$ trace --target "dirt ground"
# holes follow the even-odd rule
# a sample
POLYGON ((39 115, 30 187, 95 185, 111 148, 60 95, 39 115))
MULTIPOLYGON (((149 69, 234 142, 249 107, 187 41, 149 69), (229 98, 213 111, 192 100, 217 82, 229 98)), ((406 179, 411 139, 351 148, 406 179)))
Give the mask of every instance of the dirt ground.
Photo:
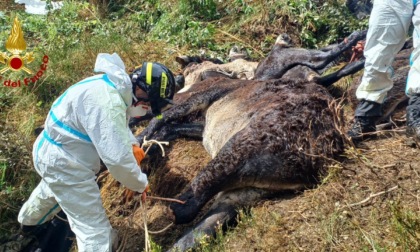
POLYGON ((20 10, 24 10, 25 8, 26 7, 22 4, 17 4, 16 5, 15 0, 1 0, 0 3, 0 10, 6 12, 20 10))
MULTIPOLYGON (((110 176, 106 176, 103 180, 101 192, 103 200, 112 224, 114 228, 118 230, 121 243, 118 251, 144 251, 144 229, 143 214, 147 212, 147 226, 149 231, 158 231, 163 229, 172 223, 167 207, 169 202, 158 200, 148 200, 146 203, 147 210, 145 212, 140 205, 139 195, 137 195, 128 203, 123 201, 124 189, 110 176)), ((161 197, 174 198, 188 183, 196 174, 211 158, 204 149, 200 142, 181 139, 169 144, 171 146, 166 148, 167 155, 159 160, 144 160, 141 167, 149 173, 149 179, 151 190, 150 195, 161 197)), ((164 232, 152 236, 155 243, 163 247, 171 245, 179 235, 191 225, 184 225, 182 226, 172 226, 164 232)))

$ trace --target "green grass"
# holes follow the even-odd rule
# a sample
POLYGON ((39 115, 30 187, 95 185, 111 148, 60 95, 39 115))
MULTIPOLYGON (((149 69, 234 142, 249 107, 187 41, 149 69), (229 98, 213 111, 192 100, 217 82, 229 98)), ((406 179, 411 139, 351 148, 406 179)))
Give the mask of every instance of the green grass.
POLYGON ((0 191, 1 191, 5 188, 6 184, 6 170, 7 168, 6 159, 0 159, 0 191))
POLYGON ((403 249, 403 251, 420 251, 420 216, 419 212, 414 212, 409 209, 407 209, 399 202, 391 204, 390 210, 392 214, 392 228, 394 233, 395 233, 397 245, 403 249))

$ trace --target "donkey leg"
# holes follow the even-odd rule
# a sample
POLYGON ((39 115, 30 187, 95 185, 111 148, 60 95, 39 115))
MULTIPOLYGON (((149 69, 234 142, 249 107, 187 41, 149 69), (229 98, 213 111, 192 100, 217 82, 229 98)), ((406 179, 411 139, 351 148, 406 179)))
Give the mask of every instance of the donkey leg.
POLYGON ((261 199, 269 196, 273 193, 265 190, 252 188, 243 188, 239 189, 220 193, 217 197, 207 213, 198 224, 197 224, 191 229, 186 232, 173 246, 170 250, 175 251, 184 251, 193 248, 203 239, 215 236, 219 228, 225 230, 229 226, 235 225, 238 212, 241 208, 252 205, 261 199))

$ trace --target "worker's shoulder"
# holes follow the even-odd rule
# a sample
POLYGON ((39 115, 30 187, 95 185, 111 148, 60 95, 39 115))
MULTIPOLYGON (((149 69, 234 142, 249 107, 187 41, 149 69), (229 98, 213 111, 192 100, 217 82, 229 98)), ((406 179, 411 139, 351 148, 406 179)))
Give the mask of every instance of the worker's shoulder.
POLYGON ((112 87, 107 84, 102 80, 95 80, 97 81, 92 81, 76 87, 72 90, 69 89, 69 92, 72 93, 82 99, 86 103, 99 105, 104 106, 114 106, 124 104, 124 101, 120 93, 117 89, 112 87))
POLYGON ((97 75, 91 76, 81 80, 74 84, 71 88, 75 87, 80 88, 91 88, 92 86, 95 87, 100 88, 101 86, 105 88, 105 87, 109 88, 116 89, 115 84, 108 78, 106 74, 99 74, 97 75))

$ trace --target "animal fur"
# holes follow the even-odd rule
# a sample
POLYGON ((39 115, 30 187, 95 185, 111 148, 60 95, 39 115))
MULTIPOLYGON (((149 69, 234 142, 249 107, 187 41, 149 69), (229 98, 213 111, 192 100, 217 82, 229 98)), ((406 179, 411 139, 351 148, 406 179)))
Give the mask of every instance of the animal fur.
MULTIPOLYGON (((186 201, 186 205, 174 204, 170 206, 176 218, 176 223, 187 223, 194 219, 205 204, 218 193, 249 188, 263 189, 269 191, 300 190, 317 184, 324 171, 327 161, 343 151, 343 140, 336 126, 341 119, 332 105, 332 98, 324 87, 312 82, 274 80, 264 81, 242 80, 233 80, 224 78, 206 80, 193 86, 189 92, 178 95, 177 104, 169 110, 163 113, 163 119, 158 120, 154 119, 139 137, 158 138, 152 135, 163 126, 176 122, 191 113, 201 111, 205 116, 204 145, 214 158, 199 173, 184 192, 180 195, 179 199, 186 201), (220 118, 228 120, 226 124, 220 118), (216 108, 224 108, 221 112, 216 108)), ((202 231, 202 227, 196 226, 196 232, 202 231)), ((193 245, 183 244, 188 247, 193 245)))
MULTIPOLYGON (((333 99, 325 87, 321 85, 325 78, 318 77, 311 81, 308 74, 291 70, 306 69, 315 73, 326 66, 366 35, 364 30, 350 36, 349 42, 342 43, 322 53, 281 46, 274 46, 268 57, 259 64, 255 80, 232 79, 224 77, 211 78, 196 82, 186 91, 175 95, 175 105, 163 113, 161 119, 153 119, 148 126, 138 137, 139 142, 144 138, 162 139, 172 132, 185 132, 186 126, 178 127, 192 122, 198 114, 204 119, 203 126, 194 127, 195 137, 202 129, 203 145, 212 157, 211 161, 204 167, 179 196, 186 204, 173 203, 170 207, 175 215, 175 222, 179 224, 192 221, 207 202, 219 194, 230 196, 218 198, 202 220, 189 232, 179 239, 175 246, 182 250, 195 246, 194 234, 212 234, 218 222, 233 218, 236 207, 251 204, 256 200, 276 192, 300 190, 316 185, 324 174, 326 166, 331 159, 342 153, 344 144, 339 128, 343 120, 341 112, 335 108, 333 99), (291 56, 294 52, 303 57, 301 62, 291 56), (251 195, 248 202, 245 195, 251 195)), ((346 67, 328 77, 330 83, 350 72, 346 67)))
POLYGON ((291 47, 289 40, 285 35, 280 35, 272 49, 266 58, 263 59, 259 64, 255 72, 255 79, 261 80, 276 79, 281 78, 290 70, 298 73, 303 70, 293 69, 298 66, 303 66, 310 71, 315 71, 319 74, 322 74, 326 67, 334 61, 337 60, 342 53, 351 48, 358 41, 363 39, 366 36, 367 30, 352 33, 346 40, 339 44, 334 46, 319 50, 313 50, 301 48, 291 47))
POLYGON ((184 88, 179 91, 179 93, 188 91, 191 86, 196 83, 203 80, 215 75, 220 76, 225 76, 234 79, 253 79, 255 70, 259 62, 254 62, 243 59, 237 59, 233 61, 225 64, 216 64, 210 61, 204 61, 201 63, 188 65, 183 72, 185 80, 184 88))

